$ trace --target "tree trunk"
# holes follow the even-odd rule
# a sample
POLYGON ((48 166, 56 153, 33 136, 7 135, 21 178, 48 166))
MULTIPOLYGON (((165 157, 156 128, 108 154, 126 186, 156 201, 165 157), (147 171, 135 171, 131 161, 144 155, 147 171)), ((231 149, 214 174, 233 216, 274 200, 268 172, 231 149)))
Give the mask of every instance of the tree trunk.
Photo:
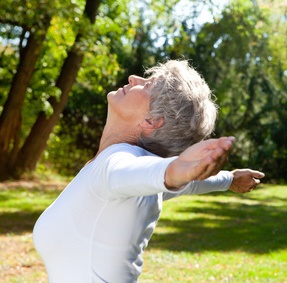
POLYGON ((21 127, 21 112, 23 105, 27 88, 31 80, 37 60, 39 56, 43 42, 45 39, 47 29, 49 25, 47 23, 46 29, 40 34, 34 35, 36 34, 30 33, 27 44, 21 52, 21 54, 16 74, 14 75, 8 97, 3 107, 3 110, 0 117, 0 181, 8 177, 12 160, 17 155, 19 143, 19 134, 21 127))
MULTIPOLYGON (((60 89, 62 93, 58 102, 55 97, 52 97, 48 100, 53 108, 53 114, 47 118, 44 112, 41 112, 31 130, 29 135, 19 153, 15 163, 14 170, 19 177, 23 172, 34 170, 41 156, 47 145, 49 137, 58 121, 59 121, 60 115, 64 109, 67 103, 69 94, 75 81, 82 62, 84 57, 83 53, 78 51, 76 46, 82 41, 82 34, 79 33, 76 38, 73 47, 66 58, 56 83, 56 86, 60 89)), ((89 18, 91 24, 95 23, 96 14, 101 1, 102 0, 87 0, 85 8, 84 15, 89 18)))
POLYGON ((62 93, 60 98, 58 102, 55 97, 51 97, 49 101, 53 108, 53 114, 47 118, 44 112, 40 113, 30 132, 30 133, 26 139, 24 144, 19 153, 15 165, 15 170, 17 175, 21 175, 25 171, 30 171, 35 169, 36 165, 47 145, 50 134, 57 123, 62 112, 68 100, 68 97, 81 65, 84 56, 72 50, 69 52, 68 56, 65 61, 60 74, 57 81, 56 86, 60 88, 62 93))

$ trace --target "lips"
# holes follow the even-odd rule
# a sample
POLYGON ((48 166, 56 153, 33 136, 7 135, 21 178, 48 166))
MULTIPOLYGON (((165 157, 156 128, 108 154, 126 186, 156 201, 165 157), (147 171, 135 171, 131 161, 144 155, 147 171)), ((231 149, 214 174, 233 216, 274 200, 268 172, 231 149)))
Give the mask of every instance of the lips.
POLYGON ((125 96, 126 94, 126 93, 124 88, 123 86, 122 90, 124 94, 125 96))

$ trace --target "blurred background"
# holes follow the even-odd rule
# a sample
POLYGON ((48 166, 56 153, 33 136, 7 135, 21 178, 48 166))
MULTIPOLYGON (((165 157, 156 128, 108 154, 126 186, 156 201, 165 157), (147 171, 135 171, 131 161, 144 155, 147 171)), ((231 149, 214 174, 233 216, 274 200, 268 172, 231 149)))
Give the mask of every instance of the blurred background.
POLYGON ((213 92, 220 108, 216 129, 213 136, 234 135, 237 140, 227 169, 248 167, 264 171, 266 175, 265 182, 287 183, 287 2, 279 0, 239 0, 229 1, 211 0, 199 1, 180 0, 137 1, 93 0, 7 0, 0 3, 0 180, 25 178, 31 174, 52 172, 71 177, 96 153, 106 117, 106 93, 127 83, 128 74, 143 75, 144 69, 167 59, 187 59, 203 75, 213 92))

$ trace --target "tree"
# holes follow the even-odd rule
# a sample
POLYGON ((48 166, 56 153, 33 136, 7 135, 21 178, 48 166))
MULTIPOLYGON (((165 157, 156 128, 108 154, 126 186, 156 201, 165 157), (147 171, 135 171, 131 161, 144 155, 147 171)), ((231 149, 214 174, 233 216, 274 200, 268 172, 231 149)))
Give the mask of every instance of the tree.
POLYGON ((58 98, 53 96, 49 97, 49 102, 54 112, 47 118, 45 111, 41 111, 22 147, 20 147, 19 131, 21 127, 21 113, 27 89, 31 80, 34 69, 36 63, 51 20, 51 15, 43 7, 45 3, 41 2, 43 10, 41 21, 32 24, 30 28, 30 33, 25 47, 22 51, 19 61, 18 69, 12 83, 8 97, 4 105, 0 118, 0 178, 4 179, 10 176, 20 176, 23 172, 34 169, 42 153, 46 146, 49 136, 59 119, 60 114, 63 110, 66 104, 71 89, 81 65, 84 55, 83 47, 85 36, 88 34, 89 26, 95 24, 96 13, 101 1, 91 0, 86 0, 82 21, 74 43, 65 60, 56 83, 56 88, 60 89, 60 94, 58 98))
POLYGON ((197 19, 203 9, 214 9, 213 1, 185 1, 183 10, 180 1, 140 1, 135 5, 128 0, 119 2, 111 0, 103 1, 98 10, 99 15, 94 26, 85 14, 85 0, 61 2, 49 0, 31 1, 13 0, 19 2, 19 7, 25 3, 25 7, 16 11, 8 0, 0 3, 0 28, 0 112, 9 91, 7 87, 12 85, 17 54, 15 46, 15 38, 19 43, 19 50, 23 50, 31 33, 35 34, 43 29, 46 40, 41 43, 40 53, 34 67, 33 75, 26 89, 22 110, 23 123, 12 121, 19 126, 10 140, 7 157, 0 165, 20 174, 26 170, 33 170, 45 147, 42 165, 52 162, 54 167, 72 171, 62 173, 74 174, 96 151, 104 123, 106 107, 105 96, 110 89, 127 83, 127 76, 131 73, 143 74, 144 68, 169 58, 185 58, 190 60, 193 65, 206 79, 214 93, 220 106, 218 122, 215 135, 236 135, 237 141, 230 160, 233 167, 251 166, 268 172, 267 179, 279 179, 287 175, 286 128, 286 61, 286 5, 279 0, 267 1, 253 1, 233 0, 220 14, 212 13, 213 21, 198 24, 197 19), (41 23, 44 14, 50 15, 50 25, 47 30, 35 23, 41 23), (78 63, 67 69, 69 55, 78 63), (3 35, 7 35, 12 40, 6 44, 3 35), (45 9, 40 13, 34 11, 37 6, 45 9), (65 73, 70 71, 69 80, 65 81, 65 73), (46 149, 47 140, 52 132, 51 138, 46 149), (129 9, 124 8, 129 2, 129 9))
POLYGON ((49 102, 53 109, 53 113, 47 117, 44 111, 40 112, 36 121, 34 124, 19 153, 16 160, 12 166, 17 175, 25 171, 34 170, 38 161, 47 145, 49 137, 55 126, 59 120, 60 116, 66 105, 68 100, 69 94, 75 81, 84 57, 84 53, 81 49, 82 42, 86 32, 86 27, 95 23, 96 13, 100 4, 101 0, 86 0, 84 12, 83 22, 77 35, 75 41, 64 62, 56 82, 56 87, 60 89, 61 93, 60 98, 52 97, 49 98, 49 102))
MULTIPOLYGON (((0 169, 1 175, 5 178, 9 175, 9 170, 16 158, 20 140, 19 137, 19 130, 21 127, 21 114, 26 92, 32 77, 36 63, 40 53, 42 45, 46 35, 47 30, 50 24, 51 17, 49 13, 42 13, 41 21, 35 23, 32 31, 32 26, 24 26, 22 30, 22 38, 28 42, 24 45, 22 39, 20 42, 20 55, 18 67, 13 79, 8 96, 3 108, 0 118, 0 169), (25 36, 28 32, 28 37, 25 36)), ((41 12, 45 11, 43 5, 39 4, 38 10, 41 12)), ((9 24, 9 19, 7 21, 9 24)))
POLYGON ((280 1, 272 1, 272 7, 264 5, 259 1, 245 1, 237 0, 231 2, 212 23, 205 23, 196 33, 187 22, 183 20, 180 35, 174 39, 174 44, 166 49, 174 58, 182 54, 191 59, 194 66, 203 74, 217 98, 217 102, 220 106, 219 115, 216 131, 216 136, 229 135, 236 135, 237 142, 230 158, 230 167, 253 167, 268 172, 265 180, 286 180, 286 110, 286 97, 287 83, 286 72, 287 68, 286 63, 286 6, 280 1))
POLYGON ((225 31, 224 35, 214 42, 216 47, 213 51, 217 73, 213 71, 213 75, 207 75, 212 82, 221 108, 217 131, 218 135, 232 134, 237 137, 237 142, 230 160, 232 166, 253 167, 266 172, 266 181, 286 181, 286 162, 287 158, 285 141, 286 141, 286 93, 287 89, 286 64, 286 52, 281 52, 287 49, 287 42, 281 40, 286 37, 286 21, 283 16, 286 11, 287 5, 284 10, 281 1, 273 1, 271 6, 262 5, 259 0, 257 4, 243 1, 233 1, 230 6, 225 10, 217 28, 225 31), (282 10, 277 10, 280 4, 282 10), (278 23, 282 28, 278 29, 278 23), (282 49, 277 49, 279 45, 282 49))
POLYGON ((127 12, 125 1, 110 1, 102 3, 99 9, 99 16, 96 22, 95 29, 91 32, 96 35, 96 41, 93 36, 89 37, 91 39, 91 45, 86 52, 77 80, 69 97, 68 103, 61 115, 61 118, 49 140, 47 148, 44 153, 38 168, 45 170, 45 167, 50 166, 59 173, 69 175, 74 175, 90 159, 94 156, 98 149, 99 142, 105 121, 106 117, 106 96, 109 91, 115 89, 124 76, 126 85, 126 71, 125 66, 120 64, 125 56, 128 62, 132 61, 127 59, 132 58, 132 54, 129 55, 129 46, 123 38, 128 36, 131 29, 129 15, 127 12))

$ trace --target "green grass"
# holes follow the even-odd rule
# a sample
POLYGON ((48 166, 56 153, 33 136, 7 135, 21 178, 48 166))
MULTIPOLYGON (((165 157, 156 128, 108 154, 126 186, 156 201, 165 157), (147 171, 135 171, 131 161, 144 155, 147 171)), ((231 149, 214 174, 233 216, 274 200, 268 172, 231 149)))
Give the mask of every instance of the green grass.
MULTIPOLYGON (((200 196, 187 196, 165 202, 160 220, 144 256, 144 271, 140 278, 139 283, 164 282, 196 283, 215 282, 258 283, 272 282, 281 283, 287 283, 287 186, 266 185, 248 194, 240 195, 229 192, 225 193, 217 193, 200 196)), ((0 189, 0 283, 48 282, 44 267, 32 244, 31 231, 36 220, 42 211, 56 198, 64 184, 59 185, 54 188, 54 184, 46 185, 39 183, 32 186, 7 186, 3 183, 0 189)))
POLYGON ((249 282, 274 282, 283 283, 287 282, 287 186, 269 186, 265 185, 249 194, 241 195, 230 193, 211 194, 202 196, 190 196, 182 198, 174 199, 164 204, 162 216, 156 231, 151 241, 145 257, 146 263, 142 277, 142 282, 193 282, 197 283, 212 282, 236 282, 240 283, 249 282))

